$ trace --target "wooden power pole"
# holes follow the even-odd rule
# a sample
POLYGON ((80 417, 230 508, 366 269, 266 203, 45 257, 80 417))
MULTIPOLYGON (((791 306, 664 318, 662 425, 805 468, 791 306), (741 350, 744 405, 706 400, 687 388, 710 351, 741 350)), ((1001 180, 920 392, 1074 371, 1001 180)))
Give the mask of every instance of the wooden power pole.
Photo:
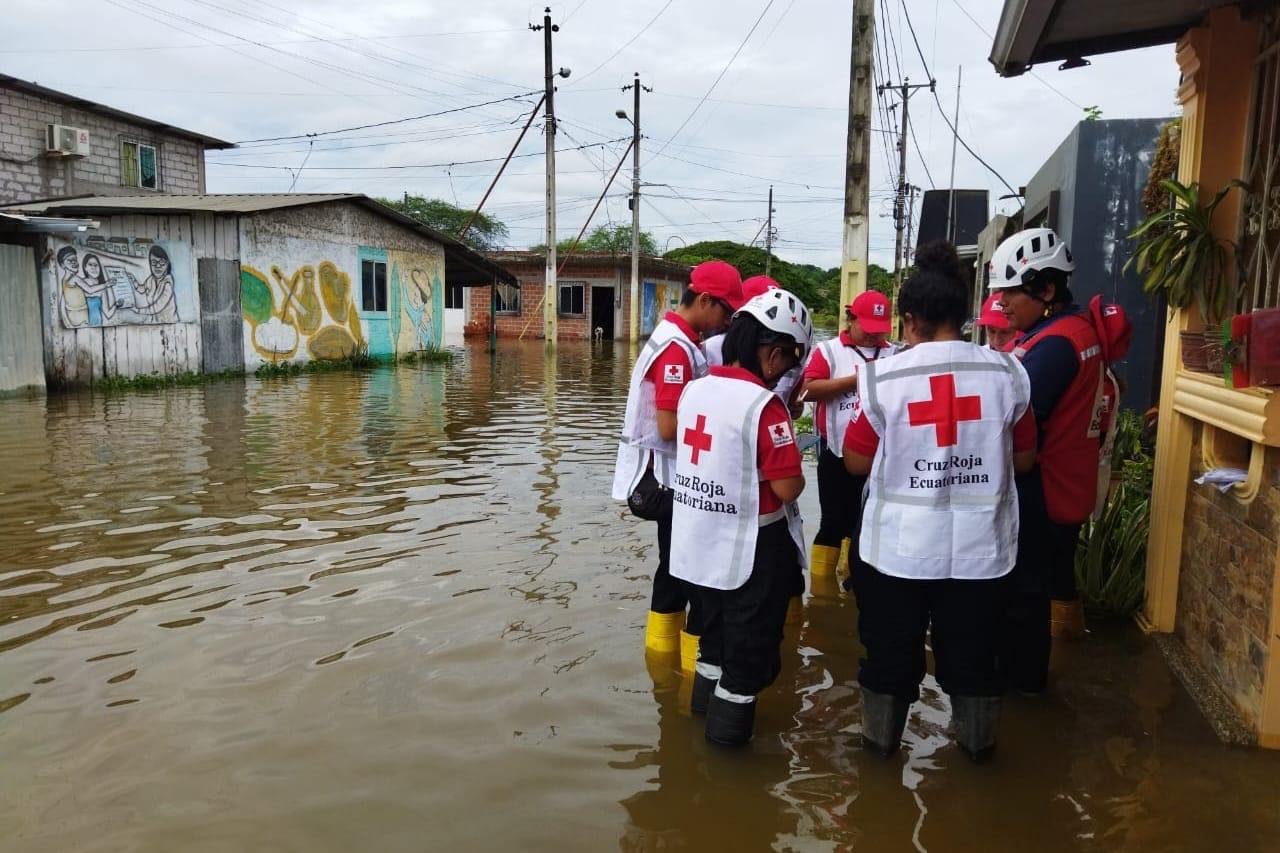
POLYGON ((868 288, 871 122, 873 80, 872 67, 875 39, 875 0, 855 0, 853 20, 847 142, 840 298, 841 306, 849 304, 856 295, 868 288))

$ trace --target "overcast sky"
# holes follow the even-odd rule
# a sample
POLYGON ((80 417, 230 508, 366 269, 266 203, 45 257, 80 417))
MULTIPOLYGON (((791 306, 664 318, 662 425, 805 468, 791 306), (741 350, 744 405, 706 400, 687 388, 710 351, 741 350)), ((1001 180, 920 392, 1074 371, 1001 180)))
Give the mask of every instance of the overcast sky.
MULTIPOLYGON (((831 267, 839 262, 852 12, 851 0, 572 0, 554 5, 556 65, 573 70, 557 93, 560 237, 576 234, 622 152, 631 127, 613 112, 631 108, 631 94, 618 91, 637 70, 652 89, 643 103, 642 180, 662 185, 647 188, 641 223, 663 245, 709 239, 752 240, 762 229, 768 186, 774 184, 779 256, 831 267)), ((542 4, 502 0, 64 0, 53 14, 47 0, 4 0, 0 71, 232 142, 295 135, 388 121, 516 96, 542 87, 542 35, 528 30, 542 4)), ((1001 80, 986 60, 1003 0, 905 0, 881 0, 877 14, 890 82, 928 80, 907 24, 908 13, 947 113, 954 109, 957 68, 963 66, 960 135, 1015 187, 1023 185, 1093 104, 1109 119, 1173 115, 1177 71, 1171 46, 1094 58, 1092 67, 1061 72, 1052 64, 1015 80, 1001 80)), ((317 138, 308 159, 306 139, 254 144, 208 155, 210 192, 288 192, 300 165, 295 191, 357 191, 375 195, 424 194, 474 207, 499 163, 462 163, 503 157, 537 96, 415 121, 317 138)), ((527 137, 485 209, 508 222, 514 247, 543 240, 543 139, 539 122, 527 137)), ((923 159, 909 146, 908 180, 923 187, 948 185, 952 140, 930 93, 915 95, 909 112, 923 159)), ((873 147, 872 259, 891 268, 894 232, 889 213, 897 157, 892 136, 879 134, 873 147)), ((990 189, 994 207, 1004 186, 961 149, 956 164, 956 186, 990 189)), ((628 222, 629 162, 593 223, 628 222)), ((876 110, 875 128, 900 119, 876 110)))

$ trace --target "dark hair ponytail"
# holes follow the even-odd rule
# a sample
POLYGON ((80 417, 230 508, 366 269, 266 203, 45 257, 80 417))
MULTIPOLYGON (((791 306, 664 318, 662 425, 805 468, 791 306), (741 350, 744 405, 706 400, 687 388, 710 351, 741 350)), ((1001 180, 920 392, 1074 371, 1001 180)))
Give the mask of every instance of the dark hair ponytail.
POLYGON ((915 254, 916 271, 902 284, 897 303, 899 315, 911 314, 930 334, 940 328, 949 328, 959 332, 970 315, 970 294, 963 268, 953 244, 943 239, 923 245, 915 254))

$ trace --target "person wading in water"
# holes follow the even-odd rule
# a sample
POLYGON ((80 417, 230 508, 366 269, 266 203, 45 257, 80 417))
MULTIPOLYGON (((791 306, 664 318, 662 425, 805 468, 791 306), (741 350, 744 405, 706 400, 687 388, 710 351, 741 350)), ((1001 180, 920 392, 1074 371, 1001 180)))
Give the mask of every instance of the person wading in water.
POLYGON ((898 306, 909 348, 890 359, 870 363, 859 373, 859 408, 844 437, 844 462, 851 474, 870 476, 860 535, 860 552, 867 572, 859 581, 859 635, 866 652, 860 664, 864 745, 887 756, 898 749, 911 703, 917 700, 926 665, 926 636, 934 654, 938 683, 951 699, 956 742, 973 760, 982 760, 994 749, 1004 687, 997 660, 1006 575, 1015 567, 1019 521, 1014 474, 1030 470, 1035 460, 1036 434, 1027 373, 1013 357, 961 339, 961 330, 969 315, 969 292, 953 245, 939 240, 916 252, 916 271, 901 288, 898 306))
POLYGON ((700 339, 723 330, 742 303, 741 279, 737 269, 722 261, 707 261, 694 267, 679 306, 656 325, 633 368, 612 491, 613 499, 626 501, 637 516, 658 523, 659 564, 654 576, 645 640, 646 650, 661 654, 680 652, 687 669, 692 668, 700 630, 698 602, 691 601, 687 584, 669 575, 672 501, 671 487, 676 449, 676 407, 685 386, 708 371, 700 339), (692 605, 690 610, 686 624, 686 607, 692 605))
POLYGON ((773 289, 751 300, 735 317, 724 342, 725 366, 712 367, 709 376, 691 383, 680 399, 677 414, 679 440, 674 478, 671 574, 693 585, 702 601, 703 629, 691 701, 693 713, 706 713, 705 736, 712 742, 730 746, 746 743, 752 735, 757 694, 776 679, 781 668, 780 647, 786 615, 798 580, 803 583, 804 536, 796 501, 805 485, 790 412, 773 391, 779 379, 803 362, 812 338, 812 322, 805 304, 785 290, 773 289))

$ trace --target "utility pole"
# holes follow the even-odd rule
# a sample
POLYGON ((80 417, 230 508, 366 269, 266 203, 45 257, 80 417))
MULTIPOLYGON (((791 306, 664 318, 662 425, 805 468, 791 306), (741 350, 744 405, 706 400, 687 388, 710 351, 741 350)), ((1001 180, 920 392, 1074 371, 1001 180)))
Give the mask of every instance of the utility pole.
POLYGON ((857 293, 863 292, 868 287, 871 123, 872 97, 872 65, 875 40, 875 0, 855 0, 853 17, 847 141, 840 294, 840 305, 848 305, 857 293))
POLYGON ((960 98, 962 66, 959 66, 957 74, 957 83, 955 117, 953 124, 954 130, 949 185, 946 239, 954 244, 955 238, 953 231, 955 216, 955 174, 956 152, 958 137, 958 128, 960 105, 960 98))
POLYGON ((909 194, 906 212, 906 243, 904 248, 903 267, 909 266, 909 259, 912 253, 911 247, 914 241, 913 235, 914 231, 914 206, 917 194, 920 190, 919 186, 912 185, 908 185, 907 189, 909 194))
POLYGON ((566 67, 553 72, 552 49, 552 35, 560 29, 551 23, 550 8, 545 7, 543 25, 529 25, 531 30, 544 32, 545 123, 546 209, 546 261, 544 277, 545 282, 543 303, 545 343, 547 347, 555 348, 558 334, 558 294, 557 290, 555 152, 556 122, 554 108, 555 77, 569 78, 570 72, 566 67))
MULTIPOLYGON (((631 120, 633 127, 633 171, 632 192, 630 201, 632 216, 632 228, 629 339, 634 345, 640 338, 641 297, 640 276, 640 144, 641 137, 640 122, 641 90, 652 92, 652 88, 643 86, 637 71, 632 84, 622 87, 622 91, 633 90, 633 106, 634 114, 631 120)), ((628 118, 625 111, 618 110, 616 114, 619 118, 628 118)))
POLYGON ((774 210, 773 205, 773 186, 770 184, 768 198, 768 209, 766 231, 766 257, 765 270, 764 275, 769 276, 771 269, 772 252, 774 232, 772 223, 774 210))
POLYGON ((892 90, 900 96, 902 108, 901 127, 898 145, 900 155, 898 188, 895 199, 894 214, 896 235, 895 258, 895 299, 901 286, 904 267, 902 261, 905 220, 904 209, 907 193, 907 142, 909 131, 909 99, 915 91, 927 88, 932 91, 936 85, 933 80, 926 84, 910 84, 908 79, 897 85, 882 85, 878 91, 892 90))

